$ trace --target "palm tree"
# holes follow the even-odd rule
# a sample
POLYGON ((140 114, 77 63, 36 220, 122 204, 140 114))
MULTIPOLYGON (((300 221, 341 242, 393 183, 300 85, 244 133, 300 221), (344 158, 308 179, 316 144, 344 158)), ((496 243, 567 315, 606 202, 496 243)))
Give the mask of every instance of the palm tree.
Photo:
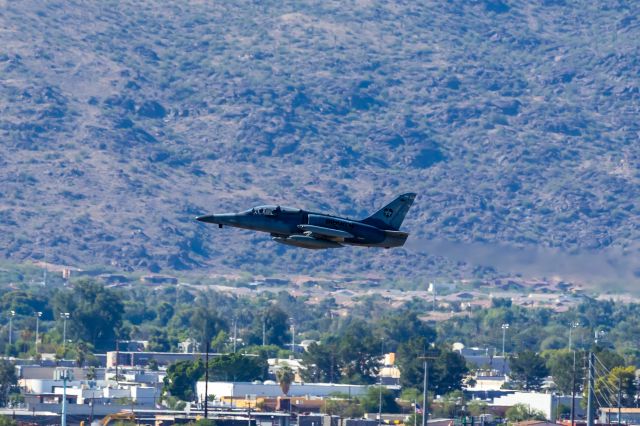
POLYGON ((291 384, 294 380, 295 376, 293 372, 290 367, 286 366, 282 366, 279 370, 276 371, 276 378, 281 388, 282 392, 286 395, 288 394, 291 384))

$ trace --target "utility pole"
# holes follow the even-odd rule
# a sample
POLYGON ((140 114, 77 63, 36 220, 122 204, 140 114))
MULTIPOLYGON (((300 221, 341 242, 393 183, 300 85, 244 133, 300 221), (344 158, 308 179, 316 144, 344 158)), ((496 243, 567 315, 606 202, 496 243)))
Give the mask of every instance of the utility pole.
POLYGON ((588 389, 587 412, 587 426, 594 426, 594 413, 593 411, 594 407, 593 403, 594 389, 594 373, 595 355, 593 352, 589 352, 589 364, 588 389))
POLYGON ((428 360, 430 359, 432 360, 437 358, 437 354, 433 353, 425 353, 425 355, 418 358, 423 360, 423 369, 424 373, 423 378, 423 407, 422 422, 422 426, 428 426, 428 400, 427 396, 428 388, 428 360))
POLYGON ((422 426, 427 426, 427 421, 428 413, 427 406, 428 372, 428 364, 427 357, 424 357, 423 362, 424 375, 423 378, 423 407, 422 422, 422 426))
MULTIPOLYGON (((382 392, 382 371, 379 371, 379 397, 378 418, 378 426, 381 426, 381 420, 382 392)), ((384 342, 381 338, 381 354, 383 366, 384 368, 384 342)))
POLYGON ((16 314, 17 313, 13 310, 10 311, 9 331, 9 345, 12 345, 12 322, 13 318, 16 314))
POLYGON ((233 321, 233 352, 235 355, 236 351, 237 335, 237 318, 234 318, 233 321))
POLYGON ((378 426, 381 426, 381 418, 382 394, 382 379, 380 375, 379 382, 379 398, 378 417, 378 426))
POLYGON ((263 316, 262 321, 262 346, 266 346, 266 317, 263 316))
POLYGON ((39 311, 35 313, 36 319, 36 326, 35 345, 35 351, 37 355, 39 353, 38 349, 39 339, 39 319, 42 315, 43 313, 39 311))
MULTIPOLYGON (((209 360, 210 342, 208 338, 205 345, 206 349, 205 360, 205 380, 204 411, 204 416, 206 420, 208 417, 208 393, 209 371, 209 360)), ((234 342, 235 344, 235 339, 234 342)))
POLYGON ((67 424, 66 419, 67 421, 66 404, 66 392, 68 376, 68 369, 67 371, 66 369, 62 371, 63 377, 62 375, 63 383, 63 394, 61 418, 61 426, 66 426, 67 424))
POLYGON ((621 377, 619 377, 618 380, 618 402, 617 400, 618 408, 618 425, 620 426, 621 424, 621 400, 622 392, 621 385, 622 387, 621 377))
POLYGON ((576 387, 575 389, 576 383, 576 353, 574 350, 573 355, 573 360, 572 383, 572 388, 571 411, 571 426, 575 426, 575 405, 576 387))

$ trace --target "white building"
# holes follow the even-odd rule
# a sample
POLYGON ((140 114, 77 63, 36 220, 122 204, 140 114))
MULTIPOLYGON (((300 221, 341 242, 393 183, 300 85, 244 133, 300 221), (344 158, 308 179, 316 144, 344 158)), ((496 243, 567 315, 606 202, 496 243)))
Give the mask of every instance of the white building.
MULTIPOLYGON (((279 385, 275 383, 247 382, 208 382, 208 395, 213 395, 218 399, 228 397, 243 399, 248 397, 252 399, 260 397, 269 397, 273 398, 284 395, 279 385)), ((289 392, 288 396, 297 397, 309 396, 316 397, 329 397, 331 394, 340 393, 353 396, 361 395, 366 392, 367 386, 359 385, 334 384, 316 383, 305 384, 299 383, 292 383, 289 392)), ((199 401, 204 400, 205 381, 198 381, 196 388, 199 401)))
MULTIPOLYGON (((551 420, 555 419, 557 408, 561 405, 571 407, 571 396, 560 396, 552 394, 529 392, 515 392, 510 394, 495 398, 491 406, 511 407, 517 404, 522 404, 527 406, 533 410, 538 410, 544 413, 546 419, 551 420)), ((580 406, 581 397, 576 396, 575 406, 577 416, 583 412, 580 406)))
POLYGON ((472 391, 481 391, 500 390, 507 381, 507 376, 500 375, 496 376, 492 375, 485 375, 477 374, 474 378, 475 383, 473 387, 467 387, 467 390, 472 391))
MULTIPOLYGON (((93 401, 98 404, 108 403, 123 402, 125 406, 130 401, 137 406, 154 406, 160 399, 160 392, 157 388, 146 386, 133 385, 129 386, 108 387, 99 387, 91 388, 86 385, 67 387, 66 391, 67 397, 76 396, 76 404, 87 404, 93 401)), ((62 387, 55 387, 52 392, 57 395, 63 395, 63 391, 62 387)))

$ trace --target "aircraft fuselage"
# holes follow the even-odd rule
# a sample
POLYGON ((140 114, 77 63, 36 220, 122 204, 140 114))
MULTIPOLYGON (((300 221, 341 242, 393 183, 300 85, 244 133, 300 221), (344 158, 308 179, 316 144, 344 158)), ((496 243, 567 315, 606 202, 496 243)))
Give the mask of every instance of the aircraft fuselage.
POLYGON ((393 216, 395 207, 401 210, 401 222, 416 194, 405 194, 373 216, 362 221, 307 211, 299 209, 272 205, 260 206, 237 213, 216 214, 198 217, 197 221, 216 224, 220 227, 229 226, 251 230, 270 233, 274 241, 289 245, 313 249, 336 248, 345 245, 351 245, 389 248, 403 246, 409 234, 393 228, 393 216))

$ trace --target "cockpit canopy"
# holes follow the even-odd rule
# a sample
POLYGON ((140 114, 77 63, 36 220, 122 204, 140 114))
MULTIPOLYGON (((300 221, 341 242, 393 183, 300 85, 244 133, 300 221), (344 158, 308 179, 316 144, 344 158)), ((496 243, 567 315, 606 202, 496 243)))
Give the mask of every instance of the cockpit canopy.
POLYGON ((256 206, 247 212, 255 215, 274 216, 285 213, 285 214, 290 213, 288 214, 296 213, 300 212, 300 209, 288 207, 273 205, 265 205, 261 206, 256 206))

